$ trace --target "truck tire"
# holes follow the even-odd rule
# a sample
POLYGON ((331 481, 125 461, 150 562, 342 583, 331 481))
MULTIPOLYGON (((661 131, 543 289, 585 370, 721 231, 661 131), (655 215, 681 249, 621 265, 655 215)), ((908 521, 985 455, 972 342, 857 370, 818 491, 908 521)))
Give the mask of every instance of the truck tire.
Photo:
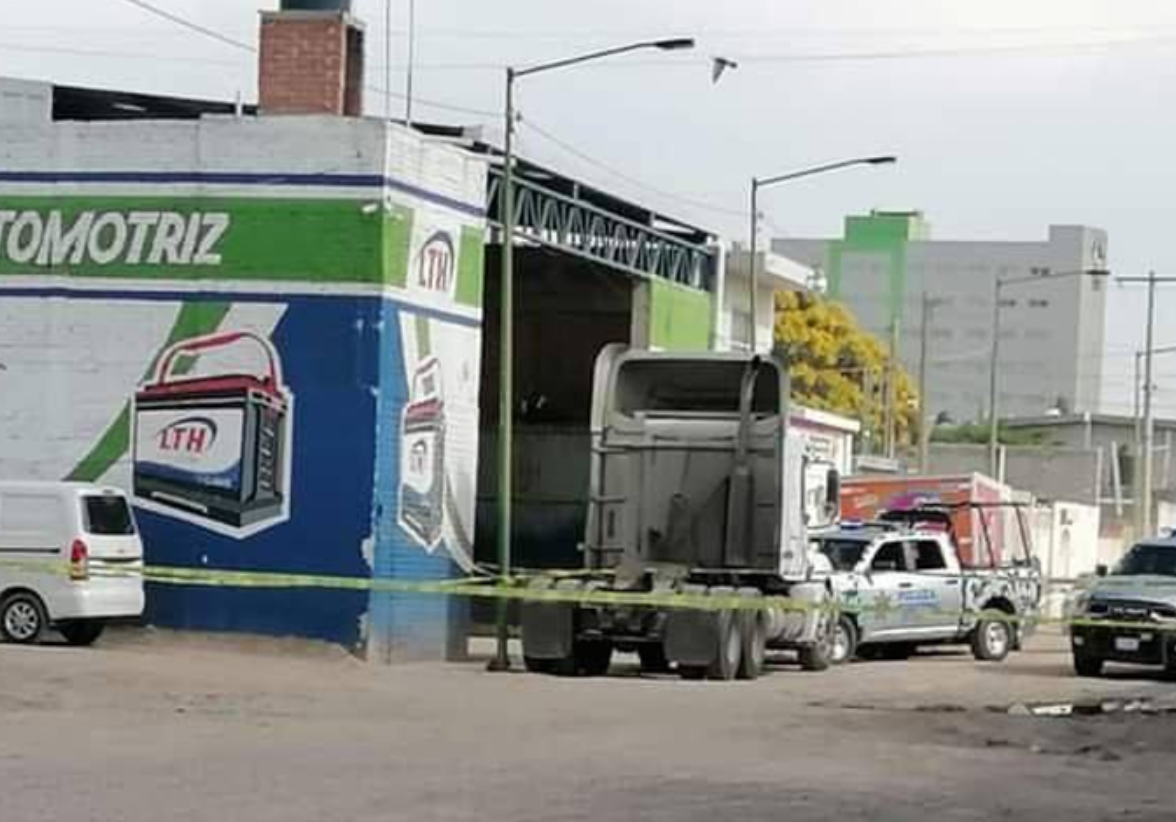
POLYGON ((1075 650, 1073 654, 1073 663, 1075 672, 1078 677, 1089 678, 1097 678, 1102 676, 1104 664, 1104 660, 1100 657, 1081 651, 1075 650))
POLYGON ((845 614, 841 614, 835 627, 831 646, 830 659, 831 664, 836 665, 846 664, 854 659, 857 650, 858 634, 857 627, 852 618, 845 614))
POLYGON ((717 628, 717 645, 715 657, 708 670, 709 678, 726 682, 735 678, 740 666, 743 644, 741 622, 734 611, 724 610, 716 612, 717 628))
POLYGON ((585 676, 592 677, 604 676, 609 670, 613 648, 612 643, 607 640, 592 639, 577 641, 574 652, 575 660, 575 673, 585 676))
POLYGON ((740 611, 741 623, 741 651, 737 674, 738 679, 755 680, 764 672, 767 643, 766 630, 762 613, 754 610, 740 611))
POLYGON ((987 620, 982 619, 976 626, 972 633, 971 642, 972 651, 975 659, 979 661, 998 662, 1003 661, 1008 655, 1014 642, 1010 622, 1000 619, 987 620))
POLYGON ((685 680, 697 681, 706 678, 708 671, 708 666, 678 664, 677 669, 680 677, 685 680))
POLYGON ((640 661, 640 668, 643 673, 666 673, 670 671, 670 663, 666 655, 664 645, 660 642, 642 644, 637 647, 637 651, 640 661))

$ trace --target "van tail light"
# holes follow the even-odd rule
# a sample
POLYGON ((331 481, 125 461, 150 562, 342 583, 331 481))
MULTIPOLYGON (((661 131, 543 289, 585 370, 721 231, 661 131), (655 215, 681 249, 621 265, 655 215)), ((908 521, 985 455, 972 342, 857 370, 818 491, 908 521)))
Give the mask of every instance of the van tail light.
POLYGON ((69 565, 69 576, 71 580, 82 581, 89 579, 88 560, 88 547, 81 539, 75 539, 71 545, 69 565))

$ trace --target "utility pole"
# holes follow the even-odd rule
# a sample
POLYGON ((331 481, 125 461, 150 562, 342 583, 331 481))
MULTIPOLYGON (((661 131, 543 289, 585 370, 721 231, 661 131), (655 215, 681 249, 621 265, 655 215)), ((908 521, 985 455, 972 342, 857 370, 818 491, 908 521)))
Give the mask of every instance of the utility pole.
POLYGON ((919 379, 919 407, 920 411, 919 428, 919 473, 926 475, 929 471, 929 452, 932 423, 929 416, 928 397, 928 362, 930 329, 934 309, 940 302, 933 299, 925 291, 922 296, 922 306, 920 344, 919 379))
POLYGON ((898 418, 897 399, 897 362, 900 345, 900 321, 896 314, 892 317, 890 329, 889 354, 886 373, 886 387, 884 416, 885 422, 884 438, 885 448, 885 456, 889 459, 895 459, 897 448, 897 422, 898 418))
POLYGON ((1143 398, 1144 406, 1143 433, 1143 473, 1140 492, 1142 497, 1142 509, 1140 538, 1151 533, 1151 528, 1154 443, 1153 404, 1153 361, 1155 290, 1157 280, 1154 270, 1148 274, 1148 286, 1143 398))
POLYGON ((1176 283, 1176 277, 1159 277, 1152 271, 1145 277, 1123 277, 1117 278, 1120 283, 1146 283, 1148 288, 1145 346, 1142 355, 1144 368, 1142 393, 1143 403, 1142 440, 1142 466, 1136 502, 1140 537, 1148 535, 1152 527, 1153 487, 1154 481, 1153 358, 1156 353, 1166 352, 1167 348, 1160 350, 1154 348, 1155 302, 1156 285, 1176 283))
POLYGON ((992 339, 990 358, 990 378, 988 411, 989 419, 989 447, 988 459, 990 476, 999 480, 999 413, 998 374, 1000 346, 1000 328, 1002 289, 1003 281, 998 278, 995 282, 991 335, 992 339))

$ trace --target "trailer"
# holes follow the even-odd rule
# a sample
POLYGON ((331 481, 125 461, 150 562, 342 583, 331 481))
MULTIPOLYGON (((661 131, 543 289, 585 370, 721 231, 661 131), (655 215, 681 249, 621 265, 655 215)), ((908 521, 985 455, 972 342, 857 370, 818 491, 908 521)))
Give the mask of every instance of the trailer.
POLYGON ((845 478, 841 485, 840 504, 842 518, 847 522, 876 520, 887 512, 908 510, 926 506, 949 506, 952 510, 952 528, 962 566, 966 568, 995 568, 1020 558, 1026 543, 1010 530, 1016 525, 1001 513, 1000 503, 1027 502, 1027 497, 1018 494, 1010 487, 979 473, 945 476, 867 475, 845 478))
POLYGON ((565 592, 560 601, 526 601, 521 608, 523 654, 529 671, 600 676, 608 670, 614 650, 636 652, 645 671, 675 671, 684 678, 754 679, 762 673, 768 648, 795 649, 805 670, 822 670, 829 665, 835 618, 833 587, 810 566, 809 530, 835 520, 839 482, 835 470, 824 477, 827 496, 822 517, 805 511, 807 465, 803 434, 790 426, 787 371, 774 359, 730 353, 662 353, 611 345, 602 350, 595 365, 588 511, 583 550, 584 572, 571 577, 538 576, 529 583, 536 590, 565 592), (675 596, 768 598, 762 607, 716 608, 674 607, 675 596), (613 605, 586 598, 576 602, 577 591, 659 594, 655 604, 613 605))

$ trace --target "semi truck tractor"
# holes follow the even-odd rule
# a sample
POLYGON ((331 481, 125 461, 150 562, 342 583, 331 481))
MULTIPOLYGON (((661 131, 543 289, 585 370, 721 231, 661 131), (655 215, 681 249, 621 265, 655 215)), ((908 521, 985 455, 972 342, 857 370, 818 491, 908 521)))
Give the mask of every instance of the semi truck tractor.
POLYGON ((581 573, 533 578, 528 585, 546 596, 525 601, 521 608, 523 654, 529 671, 600 676, 607 671, 614 651, 636 652, 645 671, 676 672, 685 679, 754 679, 762 673, 767 649, 794 649, 804 670, 822 670, 830 664, 836 601, 827 577, 812 572, 808 529, 826 525, 836 517, 839 486, 835 471, 824 476, 827 495, 822 517, 806 511, 806 461, 803 434, 788 427, 788 373, 778 360, 745 354, 652 352, 611 345, 599 353, 594 372, 589 498, 581 573), (655 601, 612 605, 592 592, 654 594, 655 601))

